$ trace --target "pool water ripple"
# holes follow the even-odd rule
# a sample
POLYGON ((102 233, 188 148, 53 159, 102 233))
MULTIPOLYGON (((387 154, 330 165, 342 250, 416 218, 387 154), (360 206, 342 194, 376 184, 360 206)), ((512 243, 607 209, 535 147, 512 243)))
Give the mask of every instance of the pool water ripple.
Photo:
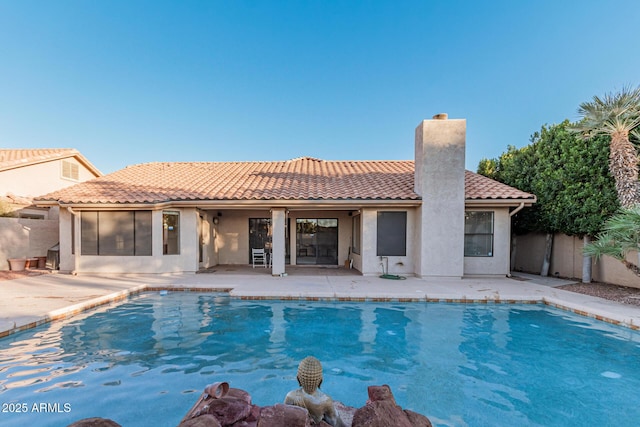
POLYGON ((52 413, 0 413, 1 426, 16 426, 29 423, 41 426, 64 426, 80 418, 98 416, 112 418, 124 426, 176 425, 209 382, 224 381, 250 392, 256 405, 280 403, 288 391, 297 387, 295 376, 298 362, 307 355, 317 356, 324 365, 323 391, 346 404, 359 407, 366 403, 368 384, 390 384, 399 405, 427 415, 435 426, 562 426, 601 425, 636 426, 640 415, 639 333, 539 305, 484 305, 429 303, 368 303, 234 300, 223 294, 173 293, 144 293, 125 303, 101 308, 66 321, 56 322, 0 340, 0 403, 56 403, 71 410, 52 413))

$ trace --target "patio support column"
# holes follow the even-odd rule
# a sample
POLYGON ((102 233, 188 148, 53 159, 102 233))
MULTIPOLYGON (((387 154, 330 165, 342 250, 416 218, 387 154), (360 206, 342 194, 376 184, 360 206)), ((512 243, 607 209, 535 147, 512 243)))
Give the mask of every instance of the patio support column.
POLYGON ((272 220, 272 275, 277 276, 285 272, 285 241, 286 213, 285 208, 275 208, 271 210, 272 220))

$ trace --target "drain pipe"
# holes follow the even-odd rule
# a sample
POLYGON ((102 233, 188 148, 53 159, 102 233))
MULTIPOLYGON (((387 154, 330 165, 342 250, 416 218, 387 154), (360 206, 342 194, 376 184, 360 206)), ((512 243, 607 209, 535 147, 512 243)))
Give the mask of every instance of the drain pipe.
MULTIPOLYGON (((76 267, 78 262, 79 252, 80 252, 78 247, 77 246, 75 241, 77 233, 73 233, 75 234, 72 237, 73 240, 72 244, 75 249, 73 256, 74 258, 74 263, 73 265, 74 269, 69 273, 72 275, 77 275, 76 267)), ((76 221, 74 220, 79 217, 79 213, 75 211, 69 206, 66 207, 66 208, 68 212, 72 215, 72 221, 76 221)), ((76 228, 78 227, 73 227, 76 228)))
POLYGON ((515 209, 509 213, 510 218, 511 217, 518 213, 521 210, 525 207, 525 203, 523 202, 521 202, 519 206, 515 209))
MULTIPOLYGON (((510 246, 510 270, 515 263, 515 242, 511 242, 513 243, 510 246)), ((525 203, 521 202, 519 206, 511 212, 509 214, 510 218, 512 217, 520 211, 525 207, 525 203)), ((510 271, 507 275, 507 277, 511 277, 510 271)), ((513 235, 511 238, 512 238, 513 241, 513 235)))

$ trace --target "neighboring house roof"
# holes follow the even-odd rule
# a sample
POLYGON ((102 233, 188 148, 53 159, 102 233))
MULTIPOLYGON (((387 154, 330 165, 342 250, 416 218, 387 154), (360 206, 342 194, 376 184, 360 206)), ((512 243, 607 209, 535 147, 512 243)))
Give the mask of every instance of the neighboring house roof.
POLYGON ((104 175, 76 149, 64 148, 58 149, 0 149, 0 172, 7 170, 14 169, 36 164, 73 157, 74 157, 97 177, 104 175))
MULTIPOLYGON (((63 204, 124 204, 159 203, 181 201, 257 201, 282 200, 315 201, 356 201, 360 200, 409 201, 417 202, 422 199, 414 191, 414 161, 327 161, 306 157, 285 161, 257 162, 200 162, 150 163, 134 165, 105 176, 60 190, 37 198, 40 202, 57 201, 63 204)), ((490 199, 525 199, 535 202, 535 196, 466 171, 467 198, 490 199)))

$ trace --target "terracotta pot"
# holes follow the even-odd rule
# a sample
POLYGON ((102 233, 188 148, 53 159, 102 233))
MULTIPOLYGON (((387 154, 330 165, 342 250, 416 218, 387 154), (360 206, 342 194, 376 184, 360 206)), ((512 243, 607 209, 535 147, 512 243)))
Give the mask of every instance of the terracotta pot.
POLYGON ((22 271, 26 268, 27 259, 23 258, 19 258, 21 259, 8 259, 10 267, 10 270, 15 271, 22 271))
POLYGON ((32 269, 37 268, 38 260, 37 258, 27 258, 26 267, 28 269, 32 269))
POLYGON ((37 267, 38 269, 42 269, 46 268, 46 263, 47 257, 45 256, 40 256, 42 257, 37 257, 38 262, 37 263, 37 267))

